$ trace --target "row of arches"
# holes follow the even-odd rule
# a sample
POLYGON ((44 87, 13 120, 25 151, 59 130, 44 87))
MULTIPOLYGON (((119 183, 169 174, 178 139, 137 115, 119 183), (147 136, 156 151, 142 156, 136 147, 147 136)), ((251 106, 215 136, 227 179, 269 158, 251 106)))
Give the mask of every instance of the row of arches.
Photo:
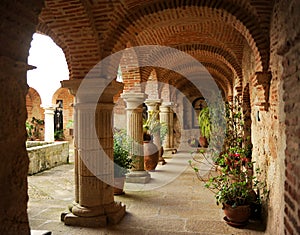
MULTIPOLYGON (((299 69, 297 68, 299 49, 299 2, 292 0, 270 0, 182 1, 138 1, 134 0, 118 1, 93 1, 85 0, 63 1, 47 0, 43 1, 29 0, 25 2, 3 0, 3 12, 0 16, 5 37, 1 37, 1 63, 5 69, 0 71, 1 103, 7 109, 1 116, 6 125, 1 128, 1 145, 5 150, 5 156, 2 160, 0 180, 5 182, 1 197, 4 209, 1 218, 4 231, 29 231, 26 209, 27 197, 26 172, 28 161, 24 147, 25 134, 27 84, 26 83, 26 70, 33 68, 27 64, 27 60, 31 37, 34 32, 41 32, 51 37, 64 51, 68 64, 70 81, 61 83, 76 97, 74 103, 78 108, 74 117, 79 120, 77 130, 90 127, 83 121, 93 117, 94 111, 87 104, 97 88, 105 91, 97 102, 97 131, 107 153, 111 154, 111 124, 103 121, 111 119, 114 96, 119 93, 126 103, 127 111, 140 122, 140 108, 132 109, 128 104, 138 107, 145 99, 145 88, 141 84, 149 79, 154 68, 157 75, 157 81, 174 87, 190 100, 202 96, 193 83, 205 85, 208 80, 194 64, 169 51, 159 52, 152 44, 177 48, 191 55, 206 68, 215 81, 223 99, 231 100, 236 96, 241 96, 247 101, 245 107, 251 107, 251 128, 254 157, 265 172, 264 176, 271 191, 268 208, 268 223, 267 230, 270 234, 295 233, 299 230, 297 187, 299 179, 297 172, 298 147, 299 138, 297 132, 299 125, 297 115, 299 99, 297 95, 299 69), (89 92, 77 94, 78 89, 87 75, 101 78, 99 82, 86 84, 89 92), (123 91, 120 84, 112 81, 116 77, 119 65, 122 71, 124 84, 123 91), (105 60, 105 66, 94 73, 88 73, 100 61, 105 60), (151 50, 141 51, 134 46, 146 46, 151 50), (115 53, 119 54, 111 59, 107 57, 115 53), (190 81, 178 71, 190 76, 190 81)), ((124 211, 114 201, 111 190, 97 190, 104 188, 103 183, 98 181, 83 167, 80 173, 76 174, 77 180, 86 184, 76 185, 75 196, 77 204, 72 212, 81 218, 84 213, 93 215, 94 211, 82 209, 81 205, 105 205, 105 211, 111 212, 124 211), (95 193, 87 184, 97 188, 95 193)), ((161 98, 171 102, 179 98, 174 90, 162 89, 161 98)), ((84 137, 91 132, 80 132, 74 142, 80 150, 85 149, 86 143, 84 137)), ((130 121, 130 135, 141 132, 130 121)), ((83 166, 79 160, 78 168, 83 166)))

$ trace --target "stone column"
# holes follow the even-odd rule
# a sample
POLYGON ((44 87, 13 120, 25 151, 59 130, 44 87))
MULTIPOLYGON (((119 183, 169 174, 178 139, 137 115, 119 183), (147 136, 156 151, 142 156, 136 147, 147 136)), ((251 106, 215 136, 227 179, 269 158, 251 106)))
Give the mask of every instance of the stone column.
POLYGON ((167 154, 172 153, 176 153, 176 149, 174 147, 174 138, 173 131, 174 127, 173 118, 173 112, 172 108, 173 106, 173 102, 163 102, 161 106, 160 107, 160 122, 162 123, 166 123, 168 130, 165 139, 163 143, 164 152, 164 156, 167 154))
POLYGON ((81 80, 77 79, 79 80, 75 80, 69 81, 71 80, 66 80, 61 82, 61 86, 68 89, 70 93, 70 94, 74 96, 73 115, 73 126, 74 146, 74 174, 75 192, 75 196, 74 203, 79 203, 79 189, 78 170, 78 127, 77 122, 78 124, 77 117, 77 108, 75 104, 77 103, 76 100, 76 93, 79 86, 80 86, 81 80))
POLYGON ((120 96, 126 101, 127 123, 127 134, 133 142, 131 151, 134 167, 131 171, 126 178, 126 182, 133 183, 145 183, 149 182, 150 178, 150 174, 144 170, 144 164, 143 141, 143 123, 142 112, 143 110, 142 105, 145 99, 146 94, 142 93, 124 93, 120 96))
POLYGON ((45 117, 45 129, 44 140, 48 142, 54 142, 54 112, 55 108, 51 106, 45 106, 41 107, 44 108, 45 112, 44 111, 45 117))
MULTIPOLYGON (((69 208, 71 212, 62 214, 62 219, 66 225, 93 227, 105 226, 108 223, 114 224, 119 222, 125 214, 125 206, 115 202, 113 192, 113 142, 112 123, 113 95, 119 91, 111 85, 108 85, 105 79, 91 79, 88 83, 84 81, 87 87, 82 92, 82 89, 76 93, 75 110, 76 110, 74 126, 75 131, 74 135, 77 148, 75 156, 75 184, 79 184, 75 188, 75 202, 69 208), (100 89, 105 89, 98 101, 100 89)), ((65 81, 61 83, 65 87, 77 90, 80 84, 80 81, 65 81)))
MULTIPOLYGON (((160 130, 157 131, 159 132, 154 133, 153 136, 153 142, 157 147, 159 151, 159 164, 160 162, 163 166, 166 163, 163 157, 162 156, 162 150, 160 134, 160 130)), ((159 112, 159 107, 161 104, 161 99, 157 99, 151 100, 153 99, 148 99, 145 101, 145 105, 146 103, 148 109, 148 113, 152 112, 150 111, 159 112)), ((158 120, 160 120, 160 119, 158 115, 158 120)), ((148 116, 149 118, 149 115, 148 116)))

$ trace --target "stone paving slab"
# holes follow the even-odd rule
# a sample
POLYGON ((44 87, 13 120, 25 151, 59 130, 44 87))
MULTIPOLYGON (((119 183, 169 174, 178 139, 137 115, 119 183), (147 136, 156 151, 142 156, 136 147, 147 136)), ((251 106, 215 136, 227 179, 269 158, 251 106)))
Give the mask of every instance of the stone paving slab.
POLYGON ((126 206, 127 213, 124 218, 118 225, 110 226, 103 228, 86 228, 65 226, 60 220, 60 213, 67 210, 67 205, 73 201, 74 195, 74 164, 66 164, 38 174, 33 176, 28 176, 29 188, 29 195, 28 212, 31 229, 36 230, 46 230, 51 231, 53 235, 63 234, 70 235, 101 234, 110 235, 127 234, 134 235, 138 234, 155 235, 236 235, 248 235, 265 234, 261 231, 262 225, 258 222, 254 224, 249 224, 245 229, 239 229, 231 227, 225 223, 223 219, 224 215, 222 209, 216 205, 213 195, 205 188, 195 175, 192 169, 188 167, 189 153, 180 153, 174 154, 172 159, 166 159, 167 165, 159 166, 156 171, 150 172, 152 179, 148 186, 139 185, 138 188, 131 184, 126 184, 125 190, 125 194, 120 196, 115 196, 115 200, 123 202, 126 206), (164 184, 160 187, 156 187, 162 182, 166 182, 170 180, 168 184, 164 184), (153 190, 145 190, 152 187, 155 186, 153 190))

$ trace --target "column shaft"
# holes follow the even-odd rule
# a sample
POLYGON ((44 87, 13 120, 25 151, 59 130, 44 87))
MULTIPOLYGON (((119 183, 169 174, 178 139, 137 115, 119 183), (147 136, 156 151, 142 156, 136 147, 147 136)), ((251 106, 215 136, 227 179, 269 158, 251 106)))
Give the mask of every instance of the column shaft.
POLYGON ((163 144, 164 152, 165 154, 177 152, 176 151, 174 147, 174 135, 173 131, 174 127, 173 118, 173 112, 172 108, 173 104, 172 102, 165 102, 167 103, 163 103, 160 107, 160 119, 161 123, 166 123, 168 130, 165 138, 163 144))
POLYGON ((45 111, 44 113, 45 115, 45 129, 44 140, 48 142, 53 142, 54 140, 54 108, 52 107, 43 107, 45 111))
POLYGON ((126 101, 127 123, 127 133, 132 142, 133 140, 131 151, 133 162, 134 167, 131 171, 127 176, 126 182, 137 183, 145 183, 149 182, 150 178, 149 173, 144 170, 144 166, 143 143, 143 127, 142 122, 143 124, 142 111, 142 105, 145 99, 145 94, 141 93, 124 93, 120 95, 126 101))

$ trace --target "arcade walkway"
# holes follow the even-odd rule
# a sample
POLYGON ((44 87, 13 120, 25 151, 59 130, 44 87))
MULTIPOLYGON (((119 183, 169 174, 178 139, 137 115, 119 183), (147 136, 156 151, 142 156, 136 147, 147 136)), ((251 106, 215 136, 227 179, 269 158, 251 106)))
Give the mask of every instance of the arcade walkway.
POLYGON ((239 229, 231 227, 224 222, 222 209, 216 205, 213 195, 201 185, 187 162, 190 157, 189 153, 179 153, 173 155, 173 159, 166 159, 167 164, 163 166, 158 166, 156 172, 151 172, 152 181, 145 189, 141 184, 138 189, 134 185, 126 184, 126 194, 114 197, 116 201, 121 201, 126 205, 127 213, 123 220, 118 225, 110 226, 106 228, 86 228, 65 226, 60 220, 60 213, 66 210, 68 204, 73 201, 74 193, 73 185, 74 169, 73 163, 57 167, 48 171, 32 176, 28 176, 29 188, 29 198, 28 211, 31 230, 47 230, 52 232, 52 235, 85 235, 83 234, 96 235, 126 234, 135 235, 193 235, 243 235, 266 234, 262 231, 260 223, 250 223, 245 229, 239 229), (165 182, 161 179, 167 179, 172 182, 164 186, 157 187, 165 182))

